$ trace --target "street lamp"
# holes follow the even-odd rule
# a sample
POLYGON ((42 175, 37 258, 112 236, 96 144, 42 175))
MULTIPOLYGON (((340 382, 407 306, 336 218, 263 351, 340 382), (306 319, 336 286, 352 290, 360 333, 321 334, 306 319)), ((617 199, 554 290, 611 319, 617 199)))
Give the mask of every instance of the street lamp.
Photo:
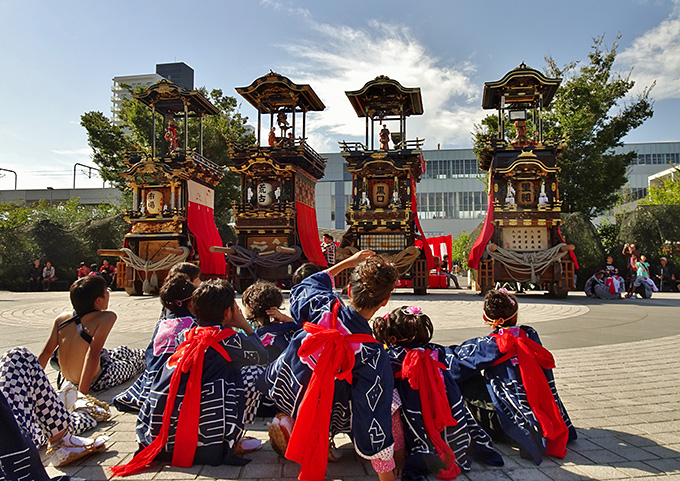
POLYGON ((14 190, 17 190, 17 185, 18 177, 16 172, 12 170, 3 168, 0 168, 0 171, 4 171, 8 172, 13 173, 15 177, 14 190))

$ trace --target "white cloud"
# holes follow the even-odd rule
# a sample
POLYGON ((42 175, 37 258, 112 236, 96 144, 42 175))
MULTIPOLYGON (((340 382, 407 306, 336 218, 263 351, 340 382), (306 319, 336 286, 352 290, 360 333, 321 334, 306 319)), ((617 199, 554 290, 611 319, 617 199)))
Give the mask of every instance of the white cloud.
MULTIPOLYGON (((385 75, 400 82, 404 87, 420 87, 425 111, 422 116, 412 117, 407 121, 407 138, 426 137, 426 148, 435 148, 438 142, 444 147, 469 145, 473 123, 478 122, 485 115, 480 106, 481 86, 471 82, 470 76, 475 73, 475 66, 468 61, 455 65, 445 65, 428 53, 422 43, 415 39, 407 27, 370 21, 365 29, 361 29, 325 24, 313 24, 308 17, 309 24, 316 32, 318 39, 283 46, 293 59, 291 65, 280 66, 279 71, 297 83, 309 83, 327 106, 325 112, 310 114, 307 125, 310 144, 318 151, 338 151, 337 140, 365 140, 365 119, 357 117, 344 92, 359 89, 367 82, 380 75, 385 75)), ((397 126, 388 126, 392 131, 397 126)))
POLYGON ((298 17, 305 18, 311 18, 311 14, 309 10, 301 7, 295 7, 292 3, 278 0, 261 0, 259 3, 267 8, 279 11, 283 11, 289 14, 294 15, 298 17))
POLYGON ((54 154, 66 156, 81 157, 86 157, 89 159, 92 154, 92 150, 88 147, 81 148, 72 150, 51 150, 54 154))
POLYGON ((633 69, 632 78, 640 88, 650 85, 656 80, 656 85, 653 90, 654 99, 680 98, 680 0, 674 0, 671 14, 657 26, 635 39, 631 46, 619 54, 618 59, 626 66, 633 69))

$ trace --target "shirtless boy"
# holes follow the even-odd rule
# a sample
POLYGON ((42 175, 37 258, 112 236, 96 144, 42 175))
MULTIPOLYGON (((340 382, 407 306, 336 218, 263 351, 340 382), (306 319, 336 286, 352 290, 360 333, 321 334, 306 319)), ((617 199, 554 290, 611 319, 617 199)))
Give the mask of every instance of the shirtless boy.
POLYGON ((120 384, 143 370, 145 365, 144 351, 140 349, 130 349, 125 346, 120 346, 110 351, 103 348, 117 317, 115 313, 108 310, 110 293, 105 280, 100 276, 87 276, 75 281, 70 288, 70 297, 74 312, 64 312, 55 319, 50 335, 38 359, 42 367, 46 366, 54 351, 58 348, 59 367, 64 378, 76 385, 82 394, 88 394, 90 390, 101 391, 120 384))

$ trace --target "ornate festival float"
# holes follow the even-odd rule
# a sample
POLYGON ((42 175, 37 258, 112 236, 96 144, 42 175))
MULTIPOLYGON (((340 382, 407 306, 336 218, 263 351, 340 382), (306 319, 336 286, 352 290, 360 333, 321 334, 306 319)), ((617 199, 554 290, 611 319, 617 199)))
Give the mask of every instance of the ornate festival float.
POLYGON ((574 286, 574 275, 578 265, 573 252, 574 246, 565 243, 560 231, 561 219, 561 204, 558 186, 558 160, 565 146, 563 140, 551 141, 544 139, 542 113, 550 104, 561 82, 560 78, 549 78, 522 63, 498 81, 485 83, 482 104, 483 109, 497 109, 499 132, 488 140, 479 158, 480 168, 488 172, 489 192, 487 215, 481 232, 470 252, 468 265, 477 272, 477 287, 484 293, 500 283, 530 283, 543 286, 553 295, 563 298, 574 286), (504 122, 514 122, 516 134, 514 139, 505 139, 504 122))
POLYGON ((121 256, 117 268, 117 285, 126 290, 129 295, 140 295, 146 292, 154 292, 162 283, 169 269, 176 263, 188 261, 198 264, 206 277, 224 276, 226 268, 224 257, 209 250, 210 246, 222 243, 214 221, 214 188, 223 177, 224 168, 203 157, 203 119, 205 115, 216 115, 221 112, 197 90, 185 90, 166 80, 161 80, 142 93, 134 94, 134 98, 152 110, 152 137, 150 154, 141 151, 129 152, 124 159, 127 169, 121 174, 132 191, 132 209, 127 212, 125 218, 131 225, 131 231, 125 235, 123 249, 102 249, 97 252, 104 256, 121 256), (199 141, 198 152, 189 145, 189 117, 198 118, 199 141), (164 139, 159 142, 155 133, 158 114, 163 118, 164 139), (180 138, 177 133, 178 122, 181 128, 180 138))
MULTIPOLYGON (((403 87, 399 82, 384 76, 379 76, 357 91, 345 92, 358 116, 366 119, 365 143, 340 141, 341 152, 347 163, 347 168, 352 177, 352 200, 345 217, 349 227, 342 240, 338 252, 340 257, 350 255, 358 249, 372 250, 390 259, 398 269, 401 279, 410 282, 415 294, 425 294, 429 283, 429 271, 433 263, 417 214, 416 185, 425 169, 425 164, 421 149, 424 139, 406 140, 406 119, 412 115, 422 115, 423 107, 420 89, 403 87), (379 149, 375 148, 375 130, 376 121, 380 129, 378 133, 379 149), (398 122, 398 130, 388 131, 388 122, 393 125, 398 122)), ((345 284, 349 274, 346 270, 339 283, 345 284)))
POLYGON ((308 261, 323 267, 327 264, 320 247, 315 205, 316 182, 325 174, 326 161, 306 141, 306 112, 322 111, 326 107, 309 85, 297 85, 286 77, 270 71, 270 73, 257 79, 249 86, 235 89, 258 111, 257 144, 234 143, 230 146, 231 170, 241 175, 241 202, 233 205, 237 243, 228 247, 215 246, 212 251, 226 253, 227 261, 237 269, 234 281, 237 290, 241 292, 256 279, 286 282, 301 263, 308 261), (266 146, 261 143, 262 115, 269 115, 269 130, 266 146))

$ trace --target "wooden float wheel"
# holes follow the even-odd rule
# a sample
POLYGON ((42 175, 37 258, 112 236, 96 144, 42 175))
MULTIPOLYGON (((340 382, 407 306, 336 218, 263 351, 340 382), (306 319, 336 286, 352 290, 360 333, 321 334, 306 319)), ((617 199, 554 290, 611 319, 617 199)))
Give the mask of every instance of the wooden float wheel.
POLYGON ((427 262, 423 255, 422 257, 417 259, 414 263, 411 270, 412 274, 412 284, 414 295, 426 295, 429 282, 429 272, 427 262))
POLYGON ((559 282, 555 282, 550 284, 548 292, 549 296, 556 298, 567 298, 568 296, 569 288, 561 287, 559 282))
POLYGON ((481 295, 485 296, 488 291, 495 287, 495 283, 494 268, 494 264, 492 259, 485 259, 480 261, 479 268, 477 275, 478 283, 480 287, 481 295))
POLYGON ((131 296, 139 296, 143 295, 143 282, 140 280, 134 280, 128 282, 125 287, 127 294, 131 296))

